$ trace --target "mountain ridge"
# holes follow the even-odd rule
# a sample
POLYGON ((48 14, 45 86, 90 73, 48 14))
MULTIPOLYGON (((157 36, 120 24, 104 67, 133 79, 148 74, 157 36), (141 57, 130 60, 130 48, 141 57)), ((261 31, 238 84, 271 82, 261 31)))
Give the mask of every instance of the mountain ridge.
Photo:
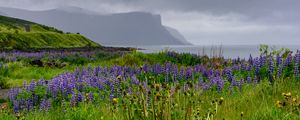
POLYGON ((67 11, 63 11, 59 9, 55 9, 39 11, 31 11, 9 8, 0 8, 3 12, 11 16, 33 21, 58 28, 62 30, 71 32, 76 33, 78 32, 95 41, 102 44, 107 45, 185 45, 189 42, 183 42, 175 37, 162 25, 161 20, 161 16, 150 13, 142 12, 138 12, 120 13, 100 15, 101 14, 91 14, 79 13, 67 11))

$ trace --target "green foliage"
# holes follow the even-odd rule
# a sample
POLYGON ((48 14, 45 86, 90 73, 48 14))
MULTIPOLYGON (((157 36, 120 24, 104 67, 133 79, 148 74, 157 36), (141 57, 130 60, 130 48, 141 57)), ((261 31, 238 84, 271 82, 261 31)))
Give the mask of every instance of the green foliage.
MULTIPOLYGON (((300 118, 299 111, 294 111, 294 109, 299 109, 297 105, 299 102, 297 96, 299 96, 299 81, 291 79, 284 80, 276 79, 274 84, 270 85, 267 81, 260 84, 251 84, 243 87, 243 91, 236 90, 232 93, 225 91, 221 93, 216 93, 216 91, 205 91, 205 92, 191 88, 185 92, 177 92, 171 95, 168 91, 177 86, 170 84, 166 85, 158 84, 154 86, 159 89, 151 89, 151 92, 147 93, 150 98, 146 98, 143 94, 137 95, 138 94, 127 95, 123 98, 114 99, 111 101, 103 99, 99 96, 104 93, 97 94, 93 94, 96 100, 101 102, 92 103, 86 102, 81 103, 76 107, 69 107, 70 103, 66 101, 54 107, 47 112, 41 111, 37 108, 29 113, 20 113, 19 117, 25 119, 42 119, 46 120, 73 119, 83 120, 87 119, 92 120, 113 120, 136 119, 206 119, 251 119, 279 119, 283 120, 288 119, 295 120, 300 118), (146 101, 149 99, 151 104, 147 107, 144 107, 146 101), (286 106, 282 106, 284 102, 286 102, 286 106)), ((0 114, 0 118, 11 116, 10 118, 13 118, 18 115, 9 114, 0 114)), ((27 98, 31 93, 25 92, 20 95, 19 98, 27 98)), ((133 87, 132 89, 138 90, 142 93, 143 88, 137 87, 133 87)), ((87 89, 89 91, 93 91, 95 90, 87 89)))
POLYGON ((0 89, 5 89, 10 87, 9 83, 8 85, 8 80, 4 77, 0 76, 0 89))
POLYGON ((91 41, 84 37, 80 35, 74 34, 67 34, 69 35, 64 34, 44 32, 30 33, 17 33, 19 34, 12 33, 6 32, 8 33, 1 33, 0 36, 0 48, 5 49, 18 49, 37 48, 63 48, 82 47, 95 47, 100 46, 96 43, 91 41))
POLYGON ((8 80, 7 79, 9 72, 9 70, 8 65, 4 65, 3 63, 0 63, 0 88, 3 89, 9 88, 8 80))
POLYGON ((128 54, 117 59, 113 61, 114 64, 123 65, 134 65, 139 66, 145 64, 143 63, 154 64, 163 64, 167 62, 172 62, 170 63, 178 64, 186 66, 190 66, 209 62, 209 58, 206 56, 197 56, 192 54, 186 53, 178 53, 166 51, 164 52, 156 53, 144 54, 139 52, 135 52, 131 54, 128 54))
POLYGON ((84 37, 79 34, 63 34, 63 32, 52 27, 49 27, 35 23, 23 20, 8 17, 2 16, 0 16, 0 30, 1 28, 0 35, 0 49, 17 49, 38 48, 61 48, 82 47, 99 47, 100 45, 84 37), (25 30, 25 26, 31 27, 30 28, 30 32, 26 32, 25 30))
POLYGON ((274 46, 270 47, 267 45, 261 44, 259 49, 260 53, 261 54, 265 56, 272 54, 273 55, 279 55, 284 57, 282 58, 286 58, 286 57, 290 51, 290 49, 286 48, 275 49, 277 48, 274 46))
POLYGON ((52 27, 50 27, 43 25, 31 22, 24 20, 3 16, 0 15, 0 27, 2 31, 10 32, 14 32, 16 30, 25 32, 25 26, 27 26, 31 27, 31 31, 34 32, 48 32, 63 33, 63 32, 52 27))
MULTIPOLYGON (((189 79, 180 83, 162 84, 166 76, 162 75, 158 75, 154 78, 150 73, 137 76, 140 80, 148 80, 149 92, 145 92, 142 84, 132 87, 133 91, 137 91, 141 94, 134 93, 130 95, 126 95, 122 98, 108 99, 102 98, 106 94, 110 94, 110 91, 104 90, 100 92, 94 88, 84 88, 84 93, 92 92, 96 102, 94 103, 88 102, 86 99, 76 107, 70 107, 69 98, 61 99, 61 104, 56 104, 48 112, 40 111, 38 107, 29 112, 25 111, 18 114, 11 112, 4 112, 0 111, 0 119, 14 119, 18 118, 25 119, 38 119, 51 120, 56 119, 99 120, 147 119, 166 119, 212 119, 216 120, 223 119, 234 119, 267 120, 278 119, 282 120, 289 119, 300 119, 298 104, 299 102, 300 91, 299 87, 300 81, 293 78, 285 78, 284 80, 277 77, 272 85, 268 81, 268 67, 263 65, 260 71, 261 81, 259 84, 255 83, 250 83, 245 85, 240 88, 234 87, 232 91, 226 88, 222 93, 214 89, 205 91, 198 89, 194 86, 190 86, 186 91, 182 92, 176 91, 178 84, 184 84, 188 85, 194 79, 189 79), (286 107, 278 106, 277 99, 283 106, 283 102, 288 103, 286 107), (290 98, 280 94, 283 93, 291 93, 290 98), (145 106, 148 101, 150 106, 145 106), (293 98, 297 98, 295 102, 293 98), (148 94, 146 97, 144 94, 148 94)), ((211 62, 220 60, 210 59, 206 57, 196 57, 192 55, 184 54, 171 54, 167 52, 163 52, 156 54, 145 54, 137 52, 112 60, 104 58, 108 54, 100 53, 95 55, 93 60, 88 60, 79 56, 68 57, 60 60, 71 64, 65 68, 61 69, 44 67, 40 68, 29 65, 24 61, 9 63, 9 72, 3 72, 9 78, 19 78, 23 83, 24 77, 28 80, 41 78, 50 79, 55 76, 64 72, 69 72, 78 67, 86 66, 92 64, 91 68, 101 63, 108 65, 115 63, 122 65, 135 65, 139 66, 145 63, 152 64, 157 64, 170 62, 181 65, 185 67, 191 65, 211 62)), ((247 77, 248 75, 253 76, 254 70, 250 73, 241 70, 234 73, 236 80, 247 77)), ((38 87, 34 89, 37 96, 42 97, 47 91, 45 87, 38 87)), ((28 98, 32 93, 28 92, 23 92, 18 97, 19 99, 24 98, 28 98)), ((293 65, 292 65, 282 72, 287 74, 291 77, 293 65)), ((125 90, 125 85, 120 85, 121 90, 125 90)), ((11 106, 5 111, 13 111, 11 106)), ((229 82, 224 87, 228 88, 229 82)), ((196 78, 199 74, 195 74, 196 78)), ((120 91, 122 95, 124 91, 120 91)), ((46 59, 48 62, 50 59, 46 59)))

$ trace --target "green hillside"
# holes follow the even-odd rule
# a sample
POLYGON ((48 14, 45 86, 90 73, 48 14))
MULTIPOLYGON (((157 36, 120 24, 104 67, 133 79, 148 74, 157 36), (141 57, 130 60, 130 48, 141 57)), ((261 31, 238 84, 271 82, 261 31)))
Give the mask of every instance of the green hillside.
POLYGON ((100 46, 100 45, 90 40, 79 34, 64 33, 64 32, 51 27, 19 19, 2 16, 0 14, 0 49, 15 49, 38 48, 61 48, 84 47, 95 47, 100 46))

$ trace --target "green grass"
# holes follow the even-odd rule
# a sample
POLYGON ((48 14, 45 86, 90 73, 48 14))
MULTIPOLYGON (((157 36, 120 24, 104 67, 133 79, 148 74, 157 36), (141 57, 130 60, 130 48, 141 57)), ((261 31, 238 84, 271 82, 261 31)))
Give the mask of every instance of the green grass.
POLYGON ((99 47, 100 45, 90 40, 79 34, 72 34, 70 33, 66 34, 61 31, 54 28, 23 20, 19 19, 2 16, 0 16, 0 49, 17 49, 38 48, 64 48, 85 47, 99 47), (30 27, 30 32, 26 32, 25 30, 25 26, 26 26, 29 25, 30 27))
MULTIPOLYGON (((256 85, 253 89, 253 86, 247 86, 243 87, 243 92, 236 91, 232 94, 229 94, 227 90, 222 93, 216 93, 216 91, 195 91, 195 95, 185 95, 180 92, 173 97, 168 98, 156 101, 155 109, 158 110, 157 113, 162 112, 162 116, 159 118, 172 119, 194 119, 194 117, 201 117, 206 119, 208 111, 214 111, 216 108, 218 112, 210 117, 217 120, 227 119, 234 120, 256 120, 260 119, 269 120, 295 120, 300 119, 300 116, 294 113, 282 109, 276 106, 276 101, 283 99, 281 92, 291 92, 293 96, 299 97, 299 82, 292 79, 282 80, 277 79, 274 86, 272 86, 266 82, 256 85), (224 98, 223 103, 216 106, 216 104, 210 104, 214 100, 220 99, 220 96, 224 98), (197 115, 197 111, 199 108, 199 115, 197 115), (241 116, 241 112, 244 112, 243 116, 241 116), (186 115, 190 113, 190 116, 186 115)), ((70 105, 67 102, 60 107, 53 108, 48 112, 33 111, 27 114, 21 116, 25 119, 31 120, 31 119, 54 120, 65 119, 88 120, 119 120, 128 119, 128 112, 124 108, 124 104, 120 98, 118 104, 112 104, 111 101, 103 101, 95 105, 88 103, 81 103, 77 108, 63 107, 70 105)), ((153 119, 151 114, 149 113, 147 118, 143 118, 143 108, 134 112, 134 119, 153 119)), ((134 111, 135 105, 126 104, 127 110, 130 109, 134 111)), ((142 102, 142 98, 141 100, 133 100, 136 102, 142 102)), ((132 98, 123 98, 125 101, 132 98)), ((133 103, 139 106, 143 106, 141 104, 133 103)), ((145 109, 149 110, 152 109, 151 107, 145 109)))
POLYGON ((67 65, 67 66, 63 68, 47 67, 38 67, 30 65, 28 63, 21 61, 23 62, 17 62, 9 63, 8 62, 9 70, 8 74, 6 78, 11 86, 11 87, 22 86, 24 82, 31 82, 32 80, 36 81, 42 79, 49 80, 56 76, 65 72, 72 72, 79 68, 90 66, 90 67, 103 66, 111 66, 112 64, 109 60, 105 61, 97 60, 99 61, 95 61, 88 64, 78 65, 67 65))
MULTIPOLYGON (((285 99, 281 94, 289 92, 292 94, 292 98, 300 98, 300 81, 293 78, 276 79, 272 86, 268 81, 266 77, 260 84, 254 84, 254 83, 243 86, 242 91, 239 91, 237 87, 232 94, 229 90, 225 90, 219 93, 215 90, 204 91, 191 89, 193 94, 185 94, 182 92, 178 92, 173 96, 171 97, 166 94, 168 90, 163 90, 162 94, 164 98, 154 101, 156 103, 148 108, 143 108, 143 102, 146 98, 140 97, 129 96, 126 98, 118 99, 118 103, 114 104, 109 100, 105 99, 93 104, 86 102, 80 103, 78 107, 69 107, 70 103, 67 101, 61 105, 57 105, 48 112, 40 112, 37 107, 36 110, 25 114, 20 114, 20 118, 30 120, 34 119, 45 120, 59 120, 63 119, 78 120, 118 120, 129 119, 129 110, 131 111, 132 119, 154 119, 153 115, 148 111, 148 118, 144 118, 144 111, 154 109, 161 119, 194 119, 194 117, 201 117, 205 119, 208 117, 208 113, 213 113, 210 117, 215 120, 289 120, 300 120, 300 114, 289 111, 285 107, 281 108, 277 106, 276 102, 285 99), (220 101, 221 96, 225 99, 222 104, 210 104, 214 101, 220 101), (218 112, 214 114, 214 109, 218 112), (241 112, 244 112, 243 116, 241 116, 241 112)), ((125 56, 110 60, 98 60, 80 65, 69 65, 63 69, 44 67, 37 67, 29 65, 23 61, 11 63, 8 63, 9 69, 10 70, 8 75, 9 81, 13 86, 17 86, 22 85, 23 81, 28 81, 42 79, 50 79, 55 76, 64 72, 69 72, 74 71, 77 67, 89 66, 93 67, 98 66, 111 66, 115 64, 126 65, 143 65, 145 62, 150 64, 163 63, 167 61, 171 61, 181 65, 187 65, 197 63, 197 61, 192 58, 187 57, 188 60, 167 57, 164 53, 154 54, 145 54, 136 52, 125 56)), ((0 113, 0 119, 15 119, 16 115, 10 113, 4 114, 3 110, 1 115, 0 113)), ((170 86, 177 86, 173 82, 170 86)))
MULTIPOLYGON (((38 80, 43 79, 48 80, 56 76, 65 72, 71 72, 79 68, 90 66, 90 67, 103 66, 111 66, 115 64, 121 65, 138 66, 145 64, 143 63, 154 64, 158 63, 163 64, 169 61, 175 61, 175 63, 181 64, 184 65, 189 65, 189 63, 182 62, 178 61, 176 62, 177 59, 175 58, 167 57, 166 53, 164 52, 156 54, 145 54, 138 52, 134 52, 123 56, 112 59, 102 59, 101 54, 99 59, 97 59, 92 61, 88 61, 84 59, 82 60, 78 58, 74 58, 68 57, 69 59, 62 60, 68 63, 72 63, 63 68, 47 67, 39 67, 33 66, 29 64, 28 60, 26 61, 12 62, 8 63, 9 69, 9 74, 7 78, 5 79, 8 79, 8 83, 12 86, 19 86, 23 85, 24 80, 25 81, 29 82, 33 80, 38 80), (82 62, 79 61, 84 61, 82 62)), ((197 61, 199 63, 203 61, 197 61)), ((196 63, 196 59, 194 62, 196 63)))
POLYGON ((17 33, 3 32, 0 35, 0 45, 2 48, 11 49, 16 49, 37 48, 62 48, 83 47, 95 47, 99 46, 98 44, 80 35, 76 34, 63 34, 51 32, 34 32, 26 33, 24 32, 16 34, 17 33))
POLYGON ((139 52, 135 52, 131 54, 128 54, 112 61, 112 63, 119 65, 136 65, 138 66, 146 64, 144 63, 151 64, 163 64, 167 62, 169 62, 180 65, 187 66, 191 66, 199 64, 205 64, 208 62, 214 62, 212 58, 211 61, 209 61, 208 56, 196 57, 191 54, 185 53, 177 53, 165 51, 161 51, 163 52, 156 53, 152 53, 146 54, 139 52))

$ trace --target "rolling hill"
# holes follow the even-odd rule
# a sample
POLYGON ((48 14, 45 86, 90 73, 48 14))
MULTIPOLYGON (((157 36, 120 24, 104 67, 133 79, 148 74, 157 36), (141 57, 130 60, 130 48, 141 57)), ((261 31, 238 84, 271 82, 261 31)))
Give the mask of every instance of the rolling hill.
POLYGON ((8 17, 0 15, 0 49, 11 49, 44 48, 61 48, 84 47, 95 47, 100 46, 99 44, 92 41, 79 34, 65 33, 62 31, 55 28, 28 21, 20 19, 8 17))

